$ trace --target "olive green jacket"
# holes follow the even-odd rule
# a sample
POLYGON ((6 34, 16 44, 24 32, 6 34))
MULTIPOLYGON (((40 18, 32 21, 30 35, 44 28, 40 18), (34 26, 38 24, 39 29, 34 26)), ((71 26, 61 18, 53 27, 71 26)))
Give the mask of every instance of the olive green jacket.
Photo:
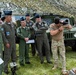
POLYGON ((12 23, 8 23, 6 22, 2 25, 3 31, 3 38, 4 44, 8 43, 12 45, 15 44, 15 24, 11 22, 12 23))
POLYGON ((20 39, 29 38, 31 37, 29 36, 31 36, 29 27, 24 27, 24 28, 20 26, 20 27, 17 28, 17 34, 20 39))

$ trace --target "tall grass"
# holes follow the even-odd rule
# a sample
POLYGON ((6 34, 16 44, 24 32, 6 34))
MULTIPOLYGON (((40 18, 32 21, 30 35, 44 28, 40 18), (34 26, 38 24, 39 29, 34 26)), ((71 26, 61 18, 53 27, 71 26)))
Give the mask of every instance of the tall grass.
MULTIPOLYGON (((25 64, 25 66, 21 67, 23 66, 20 66, 18 61, 17 59, 18 66, 18 70, 16 71, 17 75, 61 75, 61 69, 59 68, 55 70, 52 70, 53 64, 48 64, 46 61, 46 59, 42 65, 40 62, 40 60, 38 56, 36 55, 37 56, 32 56, 31 51, 30 49, 30 60, 31 64, 27 65, 29 64, 25 64)), ((67 66, 66 64, 67 70, 69 70, 76 67, 76 52, 73 51, 69 49, 66 53, 66 58, 67 66)), ((17 56, 18 54, 18 44, 17 46, 17 56)), ((53 61, 52 57, 51 60, 53 61)), ((5 75, 4 72, 3 75, 5 75)), ((11 75, 11 74, 12 73, 8 74, 11 75)), ((44 58, 45 60, 45 57, 44 58)))

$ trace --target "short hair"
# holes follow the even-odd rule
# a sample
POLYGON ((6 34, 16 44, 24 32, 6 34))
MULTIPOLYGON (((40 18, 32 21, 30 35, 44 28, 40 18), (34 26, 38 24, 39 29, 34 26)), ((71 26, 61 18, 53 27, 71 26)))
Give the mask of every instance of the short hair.
POLYGON ((55 17, 54 19, 54 23, 57 24, 61 23, 60 22, 60 18, 59 17, 55 17))

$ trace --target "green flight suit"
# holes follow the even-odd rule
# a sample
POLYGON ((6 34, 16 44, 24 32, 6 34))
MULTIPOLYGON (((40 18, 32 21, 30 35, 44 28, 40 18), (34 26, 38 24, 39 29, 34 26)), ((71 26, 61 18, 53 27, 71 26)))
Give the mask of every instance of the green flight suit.
MULTIPOLYGON (((35 41, 35 33, 33 28, 31 27, 35 24, 34 23, 32 20, 28 21, 26 19, 26 26, 30 28, 31 35, 30 39, 34 39, 35 41)), ((31 45, 32 55, 34 56, 36 52, 36 47, 35 43, 31 43, 31 45)))
POLYGON ((4 72, 8 70, 8 64, 11 57, 12 62, 16 62, 16 50, 15 37, 15 24, 11 22, 9 23, 5 22, 2 26, 3 30, 3 34, 4 48, 4 72), (7 43, 11 44, 10 45, 10 47, 8 49, 6 46, 7 43))
MULTIPOLYGON (((3 55, 2 51, 2 47, 3 43, 2 38, 2 32, 3 30, 0 25, 0 58, 2 58, 2 53, 3 55)), ((2 75, 3 65, 2 63, 0 66, 0 75, 2 75)))
POLYGON ((28 62, 29 62, 29 44, 26 44, 25 40, 23 39, 26 38, 30 38, 30 31, 28 27, 24 27, 24 28, 20 26, 20 27, 17 28, 17 34, 20 39, 19 46, 19 58, 20 66, 22 63, 23 65, 25 61, 25 63, 28 62))

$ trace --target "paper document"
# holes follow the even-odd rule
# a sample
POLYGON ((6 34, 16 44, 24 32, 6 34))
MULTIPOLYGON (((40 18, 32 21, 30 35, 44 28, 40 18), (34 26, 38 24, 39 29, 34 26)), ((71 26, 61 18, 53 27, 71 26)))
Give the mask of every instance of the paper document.
POLYGON ((4 62, 0 57, 0 65, 4 62))
POLYGON ((28 44, 33 43, 35 43, 35 40, 28 40, 26 43, 28 44))

